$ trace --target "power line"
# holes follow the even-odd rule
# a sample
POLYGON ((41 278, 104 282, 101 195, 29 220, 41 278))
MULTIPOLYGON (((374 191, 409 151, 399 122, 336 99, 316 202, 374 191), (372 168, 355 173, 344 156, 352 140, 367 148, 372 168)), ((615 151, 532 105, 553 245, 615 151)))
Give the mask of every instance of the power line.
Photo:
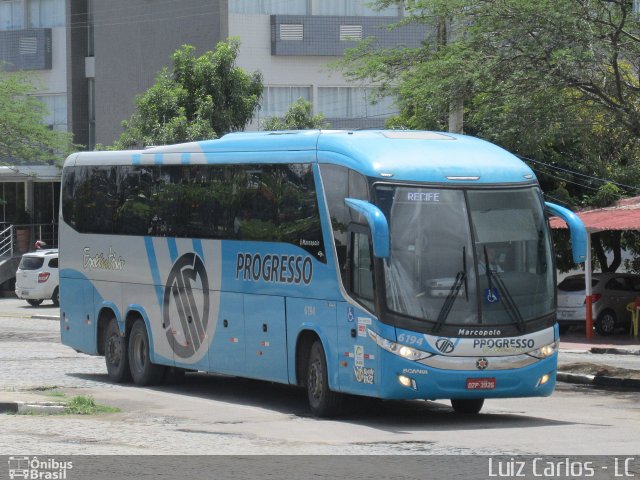
POLYGON ((610 183, 617 186, 636 191, 640 191, 639 187, 634 187, 610 180, 592 176, 584 174, 561 167, 560 167, 519 155, 518 154, 518 158, 527 161, 547 167, 591 180, 598 181, 604 183, 610 183))
POLYGON ((557 176, 545 171, 534 168, 533 167, 534 171, 535 171, 553 178, 582 187, 588 189, 595 191, 599 191, 597 190, 599 189, 586 184, 573 181, 567 179, 563 177, 557 176))

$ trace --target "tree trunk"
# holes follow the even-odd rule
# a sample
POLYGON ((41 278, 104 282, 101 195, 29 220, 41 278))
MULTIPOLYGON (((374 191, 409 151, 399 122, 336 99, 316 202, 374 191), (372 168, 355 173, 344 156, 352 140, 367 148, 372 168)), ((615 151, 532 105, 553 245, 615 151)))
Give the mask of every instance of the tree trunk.
POLYGON ((592 234, 592 244, 602 272, 615 272, 620 266, 622 262, 621 253, 621 231, 611 231, 609 236, 610 240, 610 247, 614 255, 611 264, 608 264, 607 257, 605 252, 604 243, 605 237, 604 232, 600 232, 592 234))

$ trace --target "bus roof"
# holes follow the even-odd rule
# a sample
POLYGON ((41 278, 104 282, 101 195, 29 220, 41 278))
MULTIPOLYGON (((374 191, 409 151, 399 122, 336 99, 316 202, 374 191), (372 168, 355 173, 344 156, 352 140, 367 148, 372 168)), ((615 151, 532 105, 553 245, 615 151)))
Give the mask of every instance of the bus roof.
MULTIPOLYGON (((121 155, 133 158, 133 163, 165 163, 160 158, 168 158, 177 154, 181 159, 179 163, 199 163, 229 163, 232 153, 262 152, 260 156, 242 155, 232 163, 271 163, 277 155, 269 155, 269 152, 300 152, 300 162, 308 162, 312 159, 320 163, 331 163, 346 166, 368 176, 391 180, 448 183, 530 183, 536 179, 533 172, 527 165, 512 154, 493 144, 473 137, 457 134, 423 131, 374 130, 351 131, 305 130, 295 131, 231 133, 219 139, 149 148, 145 150, 121 152, 117 154, 124 163, 128 163, 121 155)), ((75 156, 77 164, 92 164, 109 153, 113 156, 117 152, 98 152, 75 156)), ((287 161, 295 161, 296 156, 286 155, 287 161)))

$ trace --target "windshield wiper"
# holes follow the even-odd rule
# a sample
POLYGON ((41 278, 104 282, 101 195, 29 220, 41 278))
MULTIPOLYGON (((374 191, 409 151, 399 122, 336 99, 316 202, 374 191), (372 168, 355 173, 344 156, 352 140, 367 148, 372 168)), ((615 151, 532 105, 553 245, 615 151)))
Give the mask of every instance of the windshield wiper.
POLYGON ((466 250, 463 246, 463 270, 457 272, 456 277, 440 310, 433 329, 435 333, 441 328, 449 314, 463 284, 465 285, 465 291, 466 299, 468 302, 467 276, 466 271, 466 250))
POLYGON ((496 271, 490 269, 488 258, 487 249, 485 245, 484 248, 485 270, 487 276, 489 292, 491 294, 493 290, 493 286, 492 279, 496 283, 499 290, 501 291, 505 301, 506 309, 512 320, 515 320, 517 327, 520 332, 524 331, 524 320, 513 298, 501 277, 497 273, 496 271))

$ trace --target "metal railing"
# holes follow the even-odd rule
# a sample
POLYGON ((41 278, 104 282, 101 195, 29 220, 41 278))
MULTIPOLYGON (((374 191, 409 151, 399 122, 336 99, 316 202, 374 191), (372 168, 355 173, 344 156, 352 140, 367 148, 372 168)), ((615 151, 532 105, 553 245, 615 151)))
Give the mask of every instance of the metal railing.
POLYGON ((57 248, 58 244, 58 225, 53 223, 45 224, 10 224, 0 222, 0 257, 8 257, 30 251, 35 250, 35 241, 40 240, 46 243, 46 248, 57 248))

